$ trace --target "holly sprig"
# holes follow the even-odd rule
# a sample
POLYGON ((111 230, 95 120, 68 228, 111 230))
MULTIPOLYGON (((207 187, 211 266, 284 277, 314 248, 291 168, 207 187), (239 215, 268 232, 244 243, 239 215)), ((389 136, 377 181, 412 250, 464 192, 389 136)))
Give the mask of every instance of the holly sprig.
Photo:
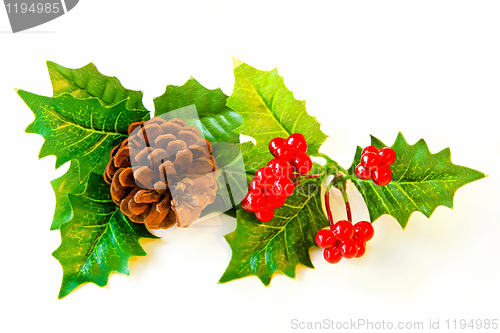
MULTIPOLYGON (((186 123, 197 128, 213 145, 213 153, 219 167, 217 200, 205 209, 205 213, 224 212, 237 218, 237 228, 225 237, 232 250, 231 261, 218 282, 222 283, 248 276, 256 276, 267 286, 276 273, 294 278, 298 264, 313 268, 309 251, 317 246, 316 235, 325 228, 334 226, 334 219, 329 208, 330 189, 335 188, 343 194, 349 223, 352 219, 346 185, 352 181, 365 200, 372 223, 385 214, 392 215, 404 229, 414 211, 419 211, 429 218, 438 205, 453 208, 453 197, 457 188, 486 176, 481 172, 453 164, 448 147, 435 154, 430 153, 423 139, 410 146, 400 133, 391 147, 398 157, 391 167, 392 179, 382 187, 366 177, 358 178, 356 168, 360 161, 362 148, 357 146, 352 165, 346 169, 320 150, 327 137, 321 130, 316 118, 307 113, 305 101, 295 99, 276 70, 262 71, 235 59, 234 64, 235 85, 231 95, 227 96, 219 89, 208 90, 192 77, 182 86, 168 85, 164 94, 154 99, 154 117, 176 110, 186 123), (276 138, 285 139, 299 132, 307 143, 307 156, 321 157, 324 163, 312 163, 310 171, 290 175, 294 182, 294 188, 269 222, 260 222, 253 213, 245 211, 240 203, 257 171, 275 157, 269 152, 269 143, 276 138), (199 116, 193 118, 182 109, 191 105, 195 106, 199 116), (252 137, 256 142, 240 142, 240 133, 252 137), (324 181, 332 174, 334 179, 326 186, 324 181)), ((104 287, 112 271, 128 274, 128 261, 131 256, 146 255, 139 242, 140 238, 156 238, 144 225, 132 222, 119 210, 110 197, 109 188, 102 177, 111 149, 127 137, 127 128, 130 123, 149 119, 151 113, 142 103, 142 92, 126 89, 117 78, 101 74, 93 63, 73 70, 48 61, 49 74, 53 89, 53 97, 40 96, 18 89, 18 93, 35 115, 35 120, 27 127, 26 132, 40 134, 46 139, 38 156, 56 155, 56 168, 70 161, 68 172, 52 181, 56 203, 51 229, 61 231, 61 245, 53 254, 63 267, 63 280, 59 297, 63 297, 81 284, 90 282, 104 287)), ((388 147, 372 135, 371 145, 377 148, 388 147)))
MULTIPOLYGON (((307 152, 312 156, 323 157, 326 163, 310 173, 320 175, 314 180, 305 175, 303 180, 314 181, 318 187, 327 175, 335 176, 326 189, 325 202, 328 206, 330 188, 335 187, 342 193, 349 221, 351 222, 350 205, 346 189, 347 182, 351 180, 362 194, 368 207, 372 223, 385 213, 392 216, 405 228, 411 215, 414 211, 421 211, 429 218, 436 207, 443 205, 452 208, 453 196, 458 188, 468 183, 486 177, 483 173, 464 167, 455 165, 451 162, 449 148, 433 155, 429 151, 423 139, 411 147, 400 133, 392 147, 398 157, 392 168, 394 178, 385 186, 375 185, 372 180, 361 180, 356 177, 355 170, 360 161, 362 148, 358 146, 351 168, 345 169, 334 160, 319 150, 327 136, 320 131, 320 125, 315 118, 305 114, 305 102, 296 100, 284 84, 284 80, 275 70, 264 72, 235 60, 235 87, 227 105, 243 114, 243 124, 234 131, 254 137, 256 142, 252 155, 267 154, 269 142, 276 137, 285 139, 297 131, 303 134, 309 146, 307 152)), ((260 222, 254 214, 240 209, 237 214, 238 225, 235 231, 225 236, 232 250, 232 258, 220 282, 224 282, 251 275, 257 276, 265 285, 269 284, 272 274, 279 272, 294 278, 297 264, 313 267, 308 254, 309 249, 315 247, 314 238, 318 231, 329 226, 333 227, 333 217, 327 206, 327 214, 321 209, 312 209, 307 203, 319 201, 318 193, 303 196, 297 189, 283 206, 275 211, 279 217, 266 223, 260 222), (264 225, 270 225, 275 233, 258 232, 265 229, 264 225), (297 240, 297 235, 288 231, 287 226, 295 230, 303 237, 297 240), (250 244, 245 239, 245 235, 252 235, 250 244), (295 214, 287 215, 283 213, 294 210, 295 214), (287 202, 293 202, 292 207, 287 206, 287 202)), ((387 146, 372 135, 372 145, 379 149, 387 146)), ((258 166, 263 168, 269 160, 264 158, 258 166)))

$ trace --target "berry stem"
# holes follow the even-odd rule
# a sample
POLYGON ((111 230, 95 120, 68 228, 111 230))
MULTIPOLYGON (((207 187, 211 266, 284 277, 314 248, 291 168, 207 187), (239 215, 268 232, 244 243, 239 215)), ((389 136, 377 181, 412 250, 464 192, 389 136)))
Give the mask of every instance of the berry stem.
POLYGON ((312 178, 310 179, 319 178, 321 177, 325 174, 323 173, 319 174, 310 174, 304 175, 296 174, 292 174, 288 177, 293 178, 298 178, 302 179, 307 178, 312 178))
MULTIPOLYGON (((331 219, 332 215, 329 204, 329 192, 332 186, 339 189, 342 195, 346 208, 347 220, 352 223, 352 215, 350 205, 347 194, 346 190, 347 180, 349 178, 340 174, 335 175, 334 177, 327 187, 325 197, 325 204, 327 211, 328 218, 331 219)), ((332 224, 332 222, 329 223, 332 224)))
POLYGON ((348 218, 348 221, 352 223, 352 216, 350 207, 350 203, 349 202, 345 202, 346 210, 348 218))
POLYGON ((328 185, 326 191, 327 192, 329 192, 332 187, 337 187, 336 184, 340 181, 342 180, 343 175, 339 173, 340 174, 335 175, 334 177, 328 185))
POLYGON ((334 223, 333 216, 331 211, 329 198, 330 198, 329 194, 331 193, 327 192, 325 194, 325 205, 327 213, 328 221, 329 219, 330 228, 333 229, 334 225, 334 223))
POLYGON ((347 220, 352 223, 352 217, 349 200, 348 199, 346 188, 347 183, 346 179, 342 179, 342 183, 341 181, 338 186, 336 186, 341 192, 345 204, 347 217, 347 220))

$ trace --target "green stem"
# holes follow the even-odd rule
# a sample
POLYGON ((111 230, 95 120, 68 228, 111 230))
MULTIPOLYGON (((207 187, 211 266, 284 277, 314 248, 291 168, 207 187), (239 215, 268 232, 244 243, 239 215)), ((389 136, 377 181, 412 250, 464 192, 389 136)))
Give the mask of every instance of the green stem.
MULTIPOLYGON (((332 187, 334 187, 340 190, 346 207, 347 218, 352 224, 352 217, 350 205, 346 191, 346 184, 348 179, 354 178, 354 176, 348 174, 348 172, 335 161, 325 154, 319 152, 313 156, 325 158, 326 162, 324 167, 324 171, 320 174, 308 175, 301 177, 292 174, 291 178, 297 178, 301 179, 308 178, 316 178, 329 176, 332 171, 335 175, 328 185, 325 194, 325 207, 327 211, 327 216, 331 227, 333 228, 334 223, 329 200, 330 196, 330 191, 332 187)), ((296 183, 300 185, 300 180, 296 183)))
POLYGON ((340 184, 341 184, 340 187, 338 187, 342 194, 343 199, 345 204, 347 216, 348 221, 352 223, 352 217, 349 200, 348 199, 346 188, 346 182, 345 177, 340 184))

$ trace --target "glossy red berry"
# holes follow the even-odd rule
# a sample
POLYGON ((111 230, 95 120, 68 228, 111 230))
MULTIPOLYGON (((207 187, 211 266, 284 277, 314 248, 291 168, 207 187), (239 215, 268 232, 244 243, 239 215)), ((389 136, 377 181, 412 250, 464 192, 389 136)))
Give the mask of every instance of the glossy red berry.
POLYGON ((338 240, 342 240, 351 239, 353 235, 353 227, 351 223, 349 221, 345 220, 341 220, 337 222, 333 226, 332 230, 334 235, 338 240))
POLYGON ((363 180, 367 180, 370 179, 371 172, 360 164, 358 164, 355 170, 356 175, 359 179, 363 180))
POLYGON ((274 174, 272 169, 266 166, 267 167, 263 167, 257 170, 255 174, 255 179, 262 179, 267 178, 274 175, 272 174, 274 174))
POLYGON ((289 161, 277 158, 273 158, 275 159, 270 160, 267 165, 272 170, 275 177, 278 178, 288 177, 293 173, 293 169, 289 161))
POLYGON ((378 154, 379 149, 374 146, 369 146, 365 147, 362 151, 361 155, 365 155, 363 154, 370 152, 377 154, 378 154))
POLYGON ((255 213, 257 219, 261 222, 269 222, 274 216, 274 209, 269 207, 265 208, 256 212, 255 213))
POLYGON ((311 159, 309 155, 305 153, 296 153, 293 158, 292 163, 296 171, 300 174, 304 174, 308 173, 311 169, 313 164, 311 159))
POLYGON ((245 211, 250 212, 256 212, 261 210, 265 208, 268 204, 267 199, 263 192, 258 190, 250 190, 246 195, 242 201, 242 207, 245 211))
POLYGON ((396 155, 395 151, 391 148, 387 147, 383 147, 385 148, 380 149, 378 153, 378 154, 380 157, 380 163, 384 164, 387 166, 391 166, 389 165, 393 164, 396 159, 396 155))
POLYGON ((249 189, 252 190, 258 190, 263 191, 264 188, 262 187, 256 179, 252 179, 254 180, 250 181, 249 185, 249 189))
POLYGON ((300 133, 293 133, 295 134, 291 134, 287 139, 286 142, 291 148, 294 154, 295 153, 306 153, 308 146, 305 137, 300 133))
POLYGON ((273 155, 277 158, 279 158, 287 161, 291 161, 293 159, 294 155, 294 154, 291 148, 285 143, 283 146, 279 147, 276 149, 274 154, 273 155))
POLYGON ((286 144, 286 140, 282 138, 279 137, 272 139, 269 144, 269 149, 272 155, 276 156, 275 153, 277 148, 282 147, 286 144))
POLYGON ((361 165, 365 168, 371 170, 372 170, 377 167, 380 163, 380 157, 378 154, 371 152, 367 152, 361 156, 361 165))
POLYGON ((362 240, 355 240, 355 242, 358 248, 357 253, 355 257, 357 258, 361 257, 365 254, 366 250, 366 243, 361 241, 362 240))
POLYGON ((334 246, 323 250, 324 259, 329 263, 334 264, 339 262, 342 258, 342 256, 338 248, 334 246))
POLYGON ((323 249, 325 249, 331 247, 335 245, 337 240, 330 229, 323 229, 319 231, 318 232, 315 237, 315 242, 317 246, 323 249))
POLYGON ((271 188, 271 193, 275 195, 279 195, 287 197, 291 195, 293 193, 295 186, 293 182, 290 178, 278 178, 274 183, 271 188))
POLYGON ((389 184, 392 178, 392 173, 390 167, 386 165, 382 164, 381 164, 373 170, 372 175, 372 179, 374 183, 380 186, 385 186, 385 185, 389 184))
POLYGON ((276 180, 277 179, 274 175, 274 174, 273 170, 269 167, 266 166, 259 169, 257 171, 254 178, 257 182, 259 186, 263 188, 267 188, 271 187, 276 180))
POLYGON ((267 194, 268 206, 271 208, 275 209, 280 207, 283 206, 286 201, 286 196, 276 195, 272 193, 269 193, 267 194))
POLYGON ((358 247, 354 240, 350 239, 341 240, 338 246, 339 251, 342 257, 350 259, 355 257, 358 251, 358 247))
POLYGON ((354 236, 353 234, 354 239, 359 240, 363 242, 367 242, 372 239, 372 238, 374 234, 374 229, 371 223, 367 221, 362 221, 355 223, 353 228, 354 230, 354 236))

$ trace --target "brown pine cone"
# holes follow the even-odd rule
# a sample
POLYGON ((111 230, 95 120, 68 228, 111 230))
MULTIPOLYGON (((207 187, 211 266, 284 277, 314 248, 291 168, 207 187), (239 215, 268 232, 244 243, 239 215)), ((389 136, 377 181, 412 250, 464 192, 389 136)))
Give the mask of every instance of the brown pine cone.
POLYGON ((215 176, 216 164, 211 154, 211 146, 209 141, 201 138, 199 132, 195 127, 187 126, 185 122, 177 118, 166 121, 158 116, 146 122, 136 122, 129 125, 128 130, 129 137, 114 148, 110 154, 110 160, 104 173, 104 180, 111 185, 110 191, 114 202, 120 206, 120 210, 134 222, 143 223, 150 229, 166 229, 176 224, 182 227, 187 227, 198 218, 202 210, 215 200, 217 187, 215 176))

